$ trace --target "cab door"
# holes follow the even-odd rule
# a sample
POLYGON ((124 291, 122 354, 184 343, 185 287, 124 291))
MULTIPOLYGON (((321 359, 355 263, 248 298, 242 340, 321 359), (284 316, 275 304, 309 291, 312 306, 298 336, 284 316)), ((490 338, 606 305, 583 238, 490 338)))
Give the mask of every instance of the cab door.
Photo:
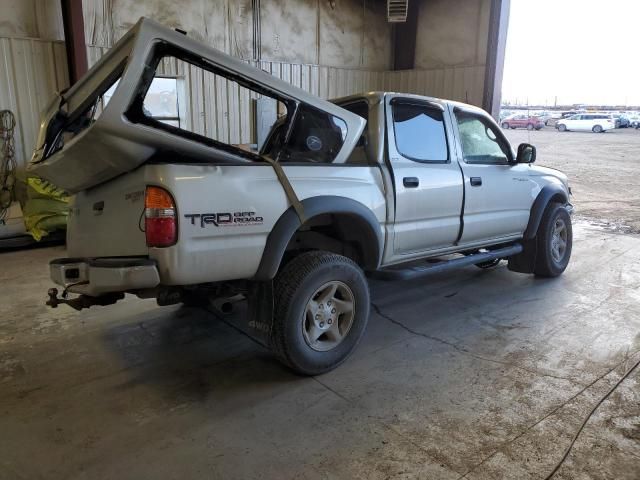
POLYGON ((453 246, 459 234, 463 195, 462 174, 454 155, 455 147, 451 119, 444 105, 417 97, 393 95, 386 95, 385 100, 385 110, 387 130, 388 158, 393 176, 395 195, 395 212, 393 226, 393 254, 389 261, 401 260, 424 251, 445 248, 453 246))
POLYGON ((459 160, 464 176, 465 195, 462 234, 459 241, 459 245, 488 244, 497 241, 521 237, 528 223, 531 205, 539 187, 530 177, 528 164, 514 164, 514 154, 508 141, 491 117, 484 111, 453 106, 452 111, 459 141, 459 160))

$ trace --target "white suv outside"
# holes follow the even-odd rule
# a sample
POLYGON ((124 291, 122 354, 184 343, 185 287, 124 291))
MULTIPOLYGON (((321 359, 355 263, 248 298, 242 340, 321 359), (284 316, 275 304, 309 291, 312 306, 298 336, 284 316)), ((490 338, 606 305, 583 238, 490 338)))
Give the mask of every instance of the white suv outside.
POLYGON ((580 114, 577 114, 557 122, 556 127, 560 132, 569 131, 591 131, 595 133, 601 133, 615 128, 615 121, 612 115, 608 114, 588 113, 584 113, 580 114))

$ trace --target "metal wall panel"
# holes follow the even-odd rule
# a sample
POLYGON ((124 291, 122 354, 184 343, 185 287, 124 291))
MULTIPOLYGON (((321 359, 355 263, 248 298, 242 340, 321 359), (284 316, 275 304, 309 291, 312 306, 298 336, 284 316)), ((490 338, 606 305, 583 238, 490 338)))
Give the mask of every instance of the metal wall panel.
POLYGON ((69 85, 65 47, 63 42, 32 39, 0 37, 0 109, 9 109, 16 115, 17 123, 15 134, 16 158, 19 171, 23 169, 30 158, 38 131, 39 114, 54 92, 62 90, 69 85))
POLYGON ((425 95, 464 102, 479 106, 482 105, 485 66, 472 66, 468 67, 452 67, 424 70, 384 71, 383 90, 392 91, 425 95))

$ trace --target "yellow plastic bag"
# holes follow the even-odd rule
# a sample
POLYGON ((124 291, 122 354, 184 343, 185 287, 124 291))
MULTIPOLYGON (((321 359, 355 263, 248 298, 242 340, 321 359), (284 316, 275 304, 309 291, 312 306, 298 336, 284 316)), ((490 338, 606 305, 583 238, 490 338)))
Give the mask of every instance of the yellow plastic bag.
POLYGON ((69 195, 63 190, 56 187, 47 181, 37 177, 31 176, 27 178, 27 200, 24 207, 23 212, 25 224, 27 230, 35 240, 39 241, 45 236, 54 231, 66 229, 67 220, 69 208, 69 195))

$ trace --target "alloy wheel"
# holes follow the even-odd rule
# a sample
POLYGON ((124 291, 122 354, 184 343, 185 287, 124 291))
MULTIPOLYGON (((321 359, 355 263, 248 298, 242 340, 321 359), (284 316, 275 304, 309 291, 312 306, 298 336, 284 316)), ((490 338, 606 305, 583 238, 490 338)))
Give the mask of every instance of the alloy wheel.
POLYGON ((330 281, 318 288, 308 301, 305 309, 303 323, 303 334, 308 346, 317 351, 328 351, 337 347, 345 338, 353 325, 355 309, 355 298, 353 292, 345 283, 338 281, 330 281))

